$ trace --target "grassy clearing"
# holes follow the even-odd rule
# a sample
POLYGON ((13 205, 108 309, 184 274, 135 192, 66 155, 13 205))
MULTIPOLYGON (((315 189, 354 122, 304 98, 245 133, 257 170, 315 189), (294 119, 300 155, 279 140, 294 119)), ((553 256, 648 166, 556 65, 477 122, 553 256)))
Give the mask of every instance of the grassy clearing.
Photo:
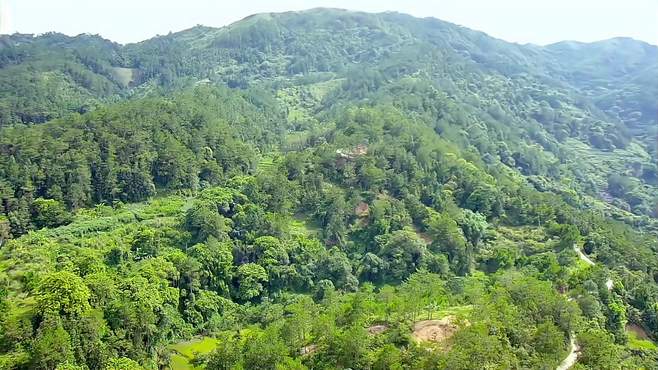
POLYGON ((118 82, 124 86, 125 87, 129 86, 132 81, 133 83, 134 77, 134 70, 130 68, 114 67, 112 69, 114 77, 118 80, 118 82))
POLYGON ((191 364, 194 358, 200 354, 207 354, 213 351, 216 347, 218 342, 216 339, 208 337, 201 338, 195 339, 189 341, 181 342, 168 346, 173 352, 170 365, 173 370, 188 370, 199 369, 191 364))
POLYGON ((320 234, 320 227, 303 215, 295 215, 293 219, 289 222, 289 230, 292 235, 314 236, 320 234))
POLYGON ((334 79, 309 85, 308 88, 309 91, 314 98, 319 101, 323 99, 327 94, 340 87, 346 79, 344 78, 337 78, 339 79, 334 79))
POLYGON ((264 156, 260 159, 260 160, 257 166, 257 171, 260 173, 265 173, 263 174, 272 173, 276 170, 275 159, 276 161, 276 155, 269 154, 264 156))
POLYGON ((657 350, 658 346, 650 340, 639 339, 635 333, 629 333, 628 338, 628 347, 632 349, 656 350, 657 350))
POLYGON ((464 318, 470 315, 473 309, 473 305, 463 305, 461 306, 456 306, 450 307, 443 309, 438 312, 438 317, 443 317, 452 315, 460 318, 464 318))
POLYGON ((218 342, 216 339, 208 337, 201 338, 195 339, 189 341, 181 342, 171 345, 170 348, 182 355, 189 358, 193 358, 197 354, 204 354, 209 353, 216 348, 218 342))
POLYGON ((423 310, 418 316, 418 320, 424 321, 429 320, 435 320, 440 319, 451 316, 455 317, 459 319, 467 319, 470 315, 472 313, 473 305, 463 305, 461 306, 453 306, 430 312, 423 310))
POLYGON ((181 355, 177 354, 173 354, 171 357, 170 362, 170 366, 171 370, 192 370, 196 369, 190 362, 187 358, 181 355))
POLYGON ((51 229, 46 228, 31 233, 33 237, 43 236, 55 240, 67 240, 75 238, 94 238, 102 234, 116 234, 121 227, 128 227, 133 224, 140 223, 154 226, 171 225, 176 223, 178 218, 184 211, 182 210, 188 200, 180 196, 167 196, 152 199, 150 201, 125 205, 117 209, 104 205, 99 205, 93 208, 79 211, 71 224, 51 229))
POLYGON ((594 175, 597 181, 599 186, 606 186, 607 174, 614 173, 624 173, 627 169, 628 163, 639 160, 649 163, 651 159, 646 150, 636 143, 630 143, 626 149, 617 149, 610 151, 599 150, 575 139, 567 139, 568 146, 574 153, 574 158, 579 158, 581 165, 589 166, 588 173, 594 175))
POLYGON ((539 227, 529 226, 521 227, 499 227, 491 230, 491 234, 494 240, 493 244, 500 246, 507 246, 513 249, 520 249, 527 255, 532 255, 552 251, 553 245, 543 229, 539 227))
POLYGON ((630 349, 639 350, 657 350, 658 346, 652 341, 648 339, 644 339, 640 338, 636 332, 632 330, 627 330, 628 338, 628 344, 627 344, 630 349))

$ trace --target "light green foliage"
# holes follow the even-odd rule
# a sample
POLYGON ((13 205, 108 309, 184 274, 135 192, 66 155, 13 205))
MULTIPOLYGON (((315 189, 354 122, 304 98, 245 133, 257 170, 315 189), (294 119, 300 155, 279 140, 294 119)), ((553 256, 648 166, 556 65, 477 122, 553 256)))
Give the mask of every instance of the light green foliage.
POLYGON ((402 286, 402 290, 403 294, 401 303, 404 308, 404 312, 410 313, 414 321, 418 318, 421 312, 426 311, 428 320, 432 319, 434 312, 438 311, 448 304, 449 297, 445 287, 445 282, 436 275, 429 273, 425 271, 421 271, 411 276, 402 286))
POLYGON ((595 369, 613 369, 618 368, 618 364, 620 359, 620 349, 614 344, 612 336, 600 330, 590 329, 578 335, 578 339, 582 349, 582 353, 579 362, 588 368, 595 369))
POLYGON ((628 344, 629 348, 636 350, 646 350, 653 351, 658 350, 658 347, 653 341, 639 338, 637 334, 631 331, 632 332, 628 332, 628 344))
POLYGON ((44 277, 38 288, 37 297, 37 304, 39 312, 45 316, 61 316, 71 318, 79 316, 89 308, 90 291, 81 278, 70 272, 63 271, 49 274, 44 277))
POLYGON ((477 247, 481 240, 485 235, 486 230, 488 226, 486 219, 481 213, 474 212, 467 209, 463 211, 462 219, 459 222, 465 237, 469 241, 473 247, 477 247))
POLYGON ((82 370, 83 368, 79 366, 71 364, 67 362, 67 363, 62 364, 58 365, 56 369, 54 370, 82 370))
POLYGON ((71 221, 72 217, 61 203, 52 199, 37 198, 33 203, 33 222, 37 228, 46 227, 54 227, 66 224, 71 221))
POLYGON ((109 360, 105 370, 140 370, 144 368, 137 363, 129 358, 122 357, 118 358, 114 358, 109 360))
POLYGON ((205 337, 177 343, 170 346, 169 347, 173 352, 171 365, 174 370, 186 370, 195 368, 193 364, 197 358, 197 357, 207 355, 216 349, 221 342, 220 342, 214 338, 205 337))
POLYGON ((510 355, 511 348, 497 337, 487 333, 487 328, 480 324, 474 324, 462 330, 456 335, 455 340, 459 344, 455 350, 449 352, 445 360, 445 367, 452 369, 472 369, 475 363, 479 367, 497 369, 504 369, 518 367, 519 365, 514 357, 510 355))
POLYGON ((236 275, 237 281, 239 288, 238 298, 242 300, 247 301, 259 296, 263 290, 263 283, 268 280, 268 276, 266 270, 258 264, 248 263, 238 267, 236 275))
POLYGON ((419 19, 396 13, 371 14, 318 8, 307 12, 257 15, 220 29, 200 26, 130 45, 114 44, 93 35, 0 36, 0 298, 0 368, 88 369, 386 369, 555 368, 566 355, 572 332, 583 349, 577 368, 656 368, 655 347, 625 332, 627 322, 639 324, 653 340, 658 334, 656 301, 658 297, 656 129, 656 47, 632 40, 617 39, 588 44, 514 45, 436 19, 419 19), (445 329, 435 338, 417 339, 416 323, 435 319, 445 329), (580 247, 593 263, 578 257, 573 246, 580 247))

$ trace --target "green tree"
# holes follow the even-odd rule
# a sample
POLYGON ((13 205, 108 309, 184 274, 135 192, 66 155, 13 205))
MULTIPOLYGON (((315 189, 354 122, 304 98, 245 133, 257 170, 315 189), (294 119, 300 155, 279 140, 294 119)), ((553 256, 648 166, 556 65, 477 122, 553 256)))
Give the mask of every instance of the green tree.
POLYGON ((270 326, 264 332, 256 334, 251 338, 246 341, 244 352, 244 367, 247 369, 264 369, 275 370, 287 357, 288 350, 280 338, 277 328, 270 326))
POLYGON ((197 201, 191 208, 187 210, 185 217, 185 227, 192 233, 194 242, 203 242, 210 237, 213 237, 218 240, 225 240, 227 227, 225 218, 219 214, 215 205, 206 201, 197 201))
POLYGON ((53 369, 57 367, 61 364, 73 361, 73 350, 71 344, 71 339, 69 334, 62 326, 58 319, 48 319, 41 324, 32 347, 32 353, 31 368, 38 369, 53 369))
POLYGON ((343 289, 347 291, 354 291, 358 286, 358 281, 352 273, 352 266, 346 254, 337 247, 333 247, 319 259, 318 264, 317 277, 321 280, 330 280, 336 288, 343 289))
POLYGON ((61 202, 53 199, 36 198, 32 204, 32 219, 34 224, 37 228, 48 227, 55 227, 67 224, 72 220, 72 216, 61 202))
POLYGON ((263 283, 268 281, 268 275, 266 270, 259 265, 252 263, 248 263, 239 266, 236 275, 238 290, 237 294, 238 298, 244 301, 249 301, 261 295, 264 289, 263 283))
POLYGON ((477 187, 468 197, 466 200, 466 207, 475 212, 478 212, 488 217, 488 216, 497 215, 499 212, 500 205, 499 195, 493 186, 487 185, 483 185, 477 187))
POLYGON ((79 276, 67 271, 62 271, 47 274, 38 286, 36 294, 38 312, 45 316, 53 315, 65 317, 69 318, 79 316, 84 312, 90 308, 89 302, 90 294, 90 290, 79 276))
POLYGON ((120 357, 118 358, 114 358, 109 360, 104 370, 142 370, 145 369, 135 361, 131 359, 124 357, 120 357))
POLYGON ((466 274, 471 270, 473 262, 473 254, 471 248, 468 247, 462 231, 454 220, 446 213, 433 213, 426 221, 428 232, 434 239, 433 248, 439 251, 445 252, 448 256, 449 260, 455 271, 459 274, 466 274))
POLYGON ((592 369, 617 369, 621 359, 620 356, 621 354, 619 348, 614 344, 612 335, 600 329, 590 329, 578 334, 578 342, 581 348, 581 356, 578 358, 580 363, 592 369))
POLYGON ((378 244, 380 248, 378 254, 386 264, 386 271, 385 276, 390 278, 391 280, 400 281, 404 279, 414 272, 424 264, 424 257, 427 252, 423 241, 418 237, 413 229, 409 228, 402 229, 389 234, 380 236, 376 238, 378 244))
POLYGON ((376 359, 373 365, 373 370, 400 370, 404 369, 402 361, 402 354, 400 350, 391 344, 386 344, 378 351, 376 355, 376 359))
POLYGON ((233 248, 230 242, 220 242, 211 237, 204 243, 199 243, 188 249, 187 253, 198 261, 201 267, 201 279, 202 287, 213 290, 221 294, 228 294, 229 284, 232 278, 233 257, 232 252, 233 248))
POLYGON ((58 367, 54 370, 84 370, 84 368, 80 366, 78 366, 68 362, 56 366, 58 367))
POLYGON ((475 324, 457 331, 453 339, 454 347, 446 356, 445 367, 451 369, 472 369, 474 364, 481 368, 502 369, 517 368, 519 365, 518 360, 507 343, 496 335, 489 334, 489 330, 484 324, 475 324))
POLYGON ((218 337, 218 343, 216 348, 210 355, 209 359, 206 365, 206 369, 211 370, 230 370, 235 369, 242 358, 242 343, 239 337, 233 333, 223 332, 218 337))
POLYGON ((479 213, 475 212, 474 212, 467 209, 463 210, 461 219, 459 220, 459 224, 461 228, 466 239, 470 242, 473 247, 477 248, 477 247, 481 240, 485 235, 488 225, 485 216, 479 213))
POLYGON ((535 331, 533 341, 533 349, 552 362, 559 362, 564 352, 565 337, 563 332, 551 322, 545 322, 538 325, 535 331))

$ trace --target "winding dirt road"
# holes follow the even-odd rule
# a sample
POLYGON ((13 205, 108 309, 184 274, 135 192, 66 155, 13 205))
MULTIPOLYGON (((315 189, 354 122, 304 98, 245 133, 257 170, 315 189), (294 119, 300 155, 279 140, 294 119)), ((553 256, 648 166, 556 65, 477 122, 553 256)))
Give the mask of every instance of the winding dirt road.
MULTIPOLYGON (((570 338, 570 351, 566 358, 564 359, 556 369, 557 370, 567 370, 571 368, 576 362, 578 358, 580 349, 575 339, 575 333, 571 331, 570 338)), ((584 254, 578 246, 575 243, 573 246, 579 257, 583 261, 592 266, 596 264, 588 257, 588 256, 584 254)), ((612 279, 608 278, 605 284, 608 290, 611 290, 613 286, 613 282, 612 279)))

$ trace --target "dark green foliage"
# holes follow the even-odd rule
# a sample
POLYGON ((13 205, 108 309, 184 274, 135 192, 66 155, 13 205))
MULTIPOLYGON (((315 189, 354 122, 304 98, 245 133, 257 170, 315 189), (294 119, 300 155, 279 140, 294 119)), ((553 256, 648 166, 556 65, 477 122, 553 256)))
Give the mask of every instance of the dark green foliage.
POLYGON ((33 211, 32 209, 33 216, 32 216, 34 225, 38 228, 47 227, 55 227, 69 223, 72 219, 71 215, 67 211, 63 204, 53 199, 48 199, 38 198, 32 203, 33 211))
POLYGON ((388 369, 555 368, 566 355, 572 335, 582 347, 579 368, 655 368, 655 350, 632 347, 625 326, 631 322, 655 340, 658 333, 658 277, 655 156, 655 88, 645 83, 656 69, 655 48, 632 40, 612 40, 591 44, 562 43, 545 47, 513 45, 452 24, 393 13, 375 14, 319 9, 306 12, 256 15, 222 29, 199 27, 122 47, 93 36, 1 36, 0 43, 0 191, 0 369, 150 369, 171 367, 184 361, 209 369, 388 369), (413 329, 420 321, 440 319, 447 333, 438 342, 414 340, 413 329), (203 352, 186 353, 172 342, 211 343, 203 352), (595 261, 595 266, 574 251, 574 246, 595 261))
MULTIPOLYGON (((62 202, 71 210, 95 203, 120 201, 142 201, 156 194, 156 186, 165 190, 196 191, 201 181, 206 186, 236 172, 249 171, 252 167, 254 151, 237 140, 229 122, 238 114, 240 119, 265 120, 264 114, 237 95, 220 89, 199 88, 170 99, 148 99, 108 108, 83 116, 73 116, 67 122, 57 121, 35 127, 15 127, 2 130, 0 146, 9 160, 0 163, 0 176, 3 180, 4 212, 8 218, 14 235, 19 235, 34 227, 56 226, 69 221, 61 208, 62 202), (32 201, 36 197, 52 198, 32 201), (26 213, 33 213, 29 219, 26 213)), ((265 139, 255 130, 248 129, 240 132, 242 137, 248 137, 256 142, 265 139)))
POLYGON ((379 247, 378 255, 381 256, 384 266, 384 270, 380 273, 383 278, 393 281, 401 281, 421 267, 426 263, 424 258, 428 253, 424 243, 415 233, 412 229, 408 228, 407 229, 399 230, 389 234, 381 235, 375 238, 379 247))
POLYGON ((37 369, 52 369, 56 367, 60 364, 72 359, 71 339, 67 331, 63 329, 60 323, 55 319, 42 323, 38 333, 35 338, 35 342, 32 347, 32 362, 31 367, 37 369))

